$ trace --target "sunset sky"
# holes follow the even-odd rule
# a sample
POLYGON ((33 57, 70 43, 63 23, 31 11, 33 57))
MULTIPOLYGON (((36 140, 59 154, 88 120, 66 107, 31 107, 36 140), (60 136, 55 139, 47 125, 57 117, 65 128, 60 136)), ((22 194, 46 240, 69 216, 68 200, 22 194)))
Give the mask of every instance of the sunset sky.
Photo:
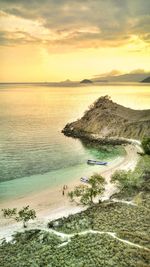
POLYGON ((77 80, 112 71, 114 69, 124 72, 129 72, 135 69, 150 70, 150 0, 0 0, 0 25, 1 29, 0 36, 0 43, 1 47, 0 52, 1 67, 0 82, 10 82, 59 81, 67 79, 77 80))

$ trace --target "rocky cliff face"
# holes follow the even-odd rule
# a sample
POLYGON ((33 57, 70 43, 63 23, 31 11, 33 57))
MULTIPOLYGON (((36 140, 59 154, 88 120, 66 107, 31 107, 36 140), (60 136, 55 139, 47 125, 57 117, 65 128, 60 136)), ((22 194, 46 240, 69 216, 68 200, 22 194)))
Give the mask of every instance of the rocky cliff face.
POLYGON ((80 137, 95 134, 99 136, 99 138, 111 138, 109 137, 119 138, 121 137, 126 138, 141 139, 145 136, 150 136, 150 110, 133 110, 129 108, 124 107, 118 104, 113 102, 107 95, 98 99, 90 108, 84 115, 81 119, 72 123, 66 125, 64 129, 63 128, 63 133, 68 136, 80 137))

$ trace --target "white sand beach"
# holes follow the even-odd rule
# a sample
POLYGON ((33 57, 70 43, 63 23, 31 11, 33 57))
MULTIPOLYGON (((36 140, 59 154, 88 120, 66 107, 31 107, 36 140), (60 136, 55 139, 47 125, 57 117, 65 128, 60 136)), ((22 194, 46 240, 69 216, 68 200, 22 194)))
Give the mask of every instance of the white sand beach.
MULTIPOLYGON (((5 208, 11 208, 15 207, 20 208, 27 205, 36 210, 37 215, 37 219, 33 222, 29 222, 29 228, 36 227, 36 225, 42 225, 46 224, 48 220, 51 220, 79 212, 84 209, 82 206, 70 202, 67 196, 67 192, 74 188, 74 186, 81 184, 79 177, 77 177, 73 182, 68 184, 68 188, 63 196, 62 192, 62 188, 58 187, 53 189, 48 189, 36 194, 33 194, 29 196, 12 201, 4 202, 0 204, 0 209, 5 208)), ((108 168, 99 172, 105 177, 107 182, 105 189, 104 196, 103 194, 103 199, 108 199, 116 190, 115 186, 110 183, 110 178, 113 173, 117 170, 123 169, 124 170, 134 169, 137 163, 140 156, 136 153, 142 149, 137 144, 133 143, 133 144, 125 146, 126 154, 124 157, 121 157, 113 161, 112 164, 107 167, 108 168)), ((22 230, 22 223, 17 223, 13 220, 3 219, 1 211, 0 218, 0 239, 6 237, 8 240, 12 234, 16 231, 22 230)))

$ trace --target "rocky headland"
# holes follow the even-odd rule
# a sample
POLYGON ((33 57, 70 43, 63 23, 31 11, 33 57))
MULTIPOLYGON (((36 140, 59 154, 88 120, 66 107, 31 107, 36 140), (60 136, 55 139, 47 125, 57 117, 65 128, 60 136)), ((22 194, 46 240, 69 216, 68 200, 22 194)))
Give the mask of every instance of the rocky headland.
POLYGON ((142 83, 150 83, 150 76, 148 77, 143 80, 142 79, 142 83))
POLYGON ((80 138, 84 140, 91 140, 92 142, 97 141, 103 144, 111 144, 115 145, 131 142, 126 139, 136 139, 141 140, 145 136, 150 136, 150 110, 134 110, 120 105, 112 101, 109 96, 103 96, 98 99, 85 113, 82 118, 74 122, 70 123, 66 125, 62 132, 67 136, 75 137, 76 138, 80 138))

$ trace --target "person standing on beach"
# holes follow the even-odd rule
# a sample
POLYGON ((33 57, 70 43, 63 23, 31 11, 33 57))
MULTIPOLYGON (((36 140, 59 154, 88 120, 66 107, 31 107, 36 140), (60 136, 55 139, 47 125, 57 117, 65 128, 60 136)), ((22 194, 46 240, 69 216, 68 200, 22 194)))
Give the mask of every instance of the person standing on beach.
POLYGON ((62 190, 62 194, 64 197, 65 193, 65 189, 66 191, 68 189, 67 185, 64 185, 62 190))

